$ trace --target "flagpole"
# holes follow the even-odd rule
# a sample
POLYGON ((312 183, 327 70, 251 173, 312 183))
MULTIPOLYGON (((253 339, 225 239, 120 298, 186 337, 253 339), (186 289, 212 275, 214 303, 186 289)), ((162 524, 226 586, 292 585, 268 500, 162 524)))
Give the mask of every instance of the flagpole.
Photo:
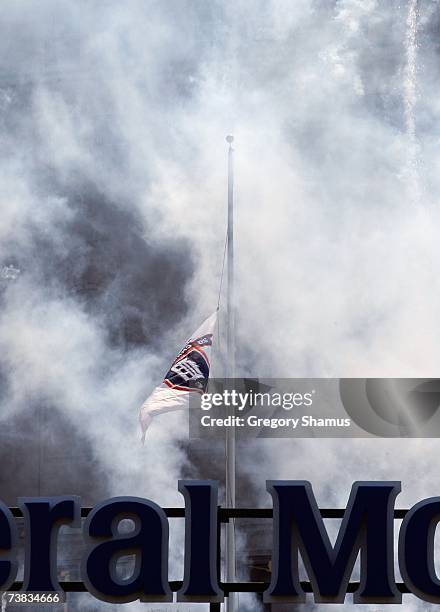
MULTIPOLYGON (((234 136, 228 135, 225 140, 229 143, 228 156, 228 214, 227 237, 227 275, 228 279, 227 298, 227 346, 226 375, 227 379, 233 379, 235 375, 235 319, 234 290, 234 233, 233 229, 234 215, 234 151, 232 147, 234 136)), ((228 427, 226 433, 226 506, 234 509, 236 501, 236 485, 235 434, 234 427, 228 427)), ((226 525, 226 582, 234 582, 236 565, 235 540, 235 526, 232 518, 226 525)), ((226 612, 235 612, 235 593, 230 593, 226 602, 226 612)))

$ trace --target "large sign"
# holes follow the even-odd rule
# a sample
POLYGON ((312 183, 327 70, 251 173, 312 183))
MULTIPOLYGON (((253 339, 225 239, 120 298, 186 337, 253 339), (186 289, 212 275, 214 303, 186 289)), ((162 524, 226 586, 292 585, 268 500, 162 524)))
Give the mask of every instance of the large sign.
MULTIPOLYGON (((331 544, 309 481, 268 481, 266 486, 273 499, 273 541, 271 582, 264 594, 264 602, 304 602, 306 597, 301 587, 298 568, 301 557, 312 586, 315 601, 321 603, 343 602, 356 559, 360 553, 361 580, 354 596, 355 603, 401 604, 401 594, 397 588, 394 573, 394 503, 401 488, 399 482, 358 482, 353 485, 335 544, 331 544)), ((82 563, 82 579, 88 591, 100 600, 117 603, 139 600, 145 602, 166 602, 173 601, 168 579, 168 520, 163 509, 150 500, 134 497, 117 497, 101 502, 93 508, 82 529, 86 547, 82 563), (115 570, 119 557, 133 555, 135 559, 134 571, 127 579, 119 580, 115 570), (128 533, 120 533, 118 526, 126 518, 133 520, 134 528, 128 533)), ((183 583, 176 596, 179 602, 222 602, 224 595, 219 579, 217 525, 218 490, 215 481, 179 481, 179 489, 185 500, 185 554, 183 583)), ((17 500, 25 518, 26 545, 23 592, 62 592, 57 577, 57 531, 63 523, 80 529, 80 499, 76 497, 36 497, 17 500)), ((421 600, 440 603, 440 582, 435 573, 434 560, 435 527, 440 519, 440 497, 434 497, 418 503, 407 513, 400 528, 398 552, 400 571, 408 589, 421 600)), ((17 572, 17 530, 11 511, 0 501, 0 589, 4 591, 11 587, 17 572)))

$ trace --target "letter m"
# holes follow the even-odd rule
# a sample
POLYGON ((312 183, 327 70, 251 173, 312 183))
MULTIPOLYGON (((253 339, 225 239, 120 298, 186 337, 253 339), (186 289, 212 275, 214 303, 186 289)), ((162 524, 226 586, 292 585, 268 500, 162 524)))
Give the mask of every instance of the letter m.
POLYGON ((361 555, 360 567, 361 582, 354 596, 354 603, 401 603, 401 596, 395 584, 393 561, 393 519, 395 498, 400 491, 400 482, 360 482, 353 485, 349 499, 334 547, 332 546, 310 484, 305 481, 267 481, 267 489, 273 498, 274 514, 274 539, 272 563, 272 579, 269 587, 264 594, 264 601, 268 603, 286 602, 303 603, 306 597, 300 583, 298 562, 300 554, 311 584, 316 603, 343 603, 349 580, 360 551, 361 555))

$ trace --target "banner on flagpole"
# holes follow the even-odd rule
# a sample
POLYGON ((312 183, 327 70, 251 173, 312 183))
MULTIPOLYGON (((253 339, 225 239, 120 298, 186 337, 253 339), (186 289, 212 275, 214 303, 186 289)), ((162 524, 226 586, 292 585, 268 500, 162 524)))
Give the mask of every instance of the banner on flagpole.
POLYGON ((201 326, 193 333, 175 359, 160 385, 156 387, 152 393, 143 404, 140 411, 140 421, 143 439, 153 417, 165 412, 189 408, 189 399, 193 393, 203 394, 207 388, 210 370, 210 361, 214 330, 217 320, 217 311, 203 322, 201 326))

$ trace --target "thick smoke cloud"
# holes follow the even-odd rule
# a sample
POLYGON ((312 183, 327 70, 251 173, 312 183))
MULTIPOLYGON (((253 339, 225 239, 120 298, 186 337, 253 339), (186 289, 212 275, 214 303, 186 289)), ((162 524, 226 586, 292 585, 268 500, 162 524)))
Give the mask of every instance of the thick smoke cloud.
MULTIPOLYGON (((435 0, 419 1, 415 79, 414 138, 408 132, 408 3, 395 0, 283 1, 249 2, 86 2, 5 0, 0 21, 1 236, 0 263, 20 271, 15 279, 2 277, 0 328, 4 474, 20 463, 15 484, 3 474, 4 499, 35 492, 39 478, 42 492, 59 492, 58 482, 92 503, 106 494, 142 494, 169 505, 182 503, 175 486, 179 475, 200 475, 197 449, 186 449, 183 415, 167 415, 155 421, 144 450, 136 445, 137 407, 162 375, 179 344, 216 305, 225 227, 225 134, 236 134, 238 364, 241 373, 256 376, 435 376, 440 343, 437 321, 440 302, 436 270, 440 254, 437 235, 439 180, 438 36, 440 13, 435 0), (56 462, 45 461, 43 476, 34 471, 41 441, 56 462)), ((403 479, 402 507, 432 493, 437 441, 308 441, 260 443, 240 449, 240 479, 255 482, 241 500, 269 504, 264 478, 306 478, 312 480, 322 505, 344 504, 353 479, 403 479)), ((206 465, 206 476, 217 476, 221 464, 218 460, 206 465)))

